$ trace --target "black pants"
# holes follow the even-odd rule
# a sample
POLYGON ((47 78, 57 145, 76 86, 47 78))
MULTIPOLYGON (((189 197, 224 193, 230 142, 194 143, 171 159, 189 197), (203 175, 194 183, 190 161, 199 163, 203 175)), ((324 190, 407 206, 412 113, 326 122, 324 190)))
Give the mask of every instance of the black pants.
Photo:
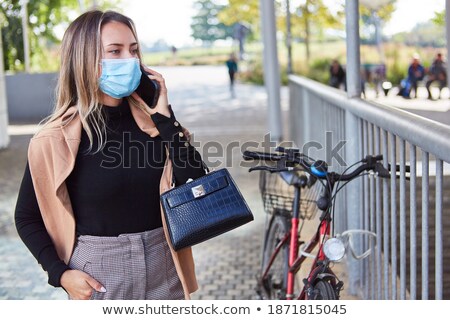
POLYGON ((430 87, 433 82, 438 81, 439 83, 439 97, 440 99, 440 94, 442 90, 446 85, 446 80, 431 79, 426 82, 426 88, 428 92, 428 98, 432 98, 431 91, 430 92, 430 87))
POLYGON ((232 86, 234 85, 235 75, 235 71, 229 71, 230 85, 232 86))

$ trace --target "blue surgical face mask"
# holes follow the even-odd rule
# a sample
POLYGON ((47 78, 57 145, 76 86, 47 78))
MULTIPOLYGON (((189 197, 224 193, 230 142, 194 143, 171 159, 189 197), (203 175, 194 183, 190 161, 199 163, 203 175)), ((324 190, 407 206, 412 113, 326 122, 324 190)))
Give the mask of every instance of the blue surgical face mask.
POLYGON ((131 95, 139 85, 142 73, 140 69, 139 59, 135 58, 130 58, 128 59, 102 59, 101 63, 102 67, 102 73, 99 82, 100 90, 111 97, 118 99, 131 95))

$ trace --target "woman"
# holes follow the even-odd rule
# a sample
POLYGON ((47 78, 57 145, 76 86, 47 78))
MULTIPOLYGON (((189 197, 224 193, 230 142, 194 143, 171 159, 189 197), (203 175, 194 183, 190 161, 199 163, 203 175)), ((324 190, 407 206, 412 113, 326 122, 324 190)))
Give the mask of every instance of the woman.
POLYGON ((145 67, 149 78, 159 83, 160 95, 155 108, 149 108, 135 91, 141 80, 141 55, 133 22, 128 18, 113 11, 103 12, 95 10, 83 14, 70 25, 62 40, 60 69, 55 110, 43 127, 30 141, 27 165, 16 205, 15 220, 19 235, 48 275, 50 285, 63 287, 71 299, 186 299, 197 287, 192 256, 190 249, 174 252, 168 245, 159 200, 160 193, 169 189, 174 184, 184 184, 189 178, 196 179, 204 174, 200 156, 188 141, 189 134, 176 120, 169 104, 164 78, 158 73, 145 67))

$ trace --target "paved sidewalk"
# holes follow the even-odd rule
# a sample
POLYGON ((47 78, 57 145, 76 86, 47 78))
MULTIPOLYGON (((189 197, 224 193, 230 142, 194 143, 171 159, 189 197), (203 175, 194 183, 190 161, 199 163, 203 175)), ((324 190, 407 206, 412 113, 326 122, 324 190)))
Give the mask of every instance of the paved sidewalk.
MULTIPOLYGON (((198 278, 200 287, 192 299, 255 299, 255 275, 259 266, 262 237, 265 216, 263 212, 258 189, 258 173, 248 173, 246 168, 241 166, 241 147, 244 142, 253 141, 261 144, 267 131, 267 104, 265 91, 262 87, 238 84, 236 88, 236 98, 231 98, 228 86, 226 67, 198 67, 194 68, 160 68, 159 71, 164 74, 169 88, 170 101, 180 122, 194 134, 194 141, 200 143, 197 147, 212 167, 228 167, 255 215, 255 221, 226 234, 194 247, 198 278), (220 155, 216 152, 219 147, 225 148, 224 154, 220 155)), ((18 190, 25 164, 27 145, 35 126, 23 126, 10 125, 11 144, 8 149, 0 151, 0 299, 66 299, 66 293, 61 289, 55 289, 47 285, 46 275, 17 236, 13 223, 13 213, 18 190)), ((283 110, 287 111, 287 92, 283 91, 283 110)))

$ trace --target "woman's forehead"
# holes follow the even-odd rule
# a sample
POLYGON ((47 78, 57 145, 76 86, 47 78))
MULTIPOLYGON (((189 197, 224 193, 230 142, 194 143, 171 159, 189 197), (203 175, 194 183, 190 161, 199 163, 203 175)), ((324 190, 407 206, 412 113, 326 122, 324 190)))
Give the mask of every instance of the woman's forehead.
POLYGON ((102 44, 106 46, 106 45, 117 44, 122 44, 122 45, 134 43, 136 42, 135 36, 133 34, 132 30, 126 25, 120 22, 112 21, 104 25, 101 30, 101 34, 102 44))

